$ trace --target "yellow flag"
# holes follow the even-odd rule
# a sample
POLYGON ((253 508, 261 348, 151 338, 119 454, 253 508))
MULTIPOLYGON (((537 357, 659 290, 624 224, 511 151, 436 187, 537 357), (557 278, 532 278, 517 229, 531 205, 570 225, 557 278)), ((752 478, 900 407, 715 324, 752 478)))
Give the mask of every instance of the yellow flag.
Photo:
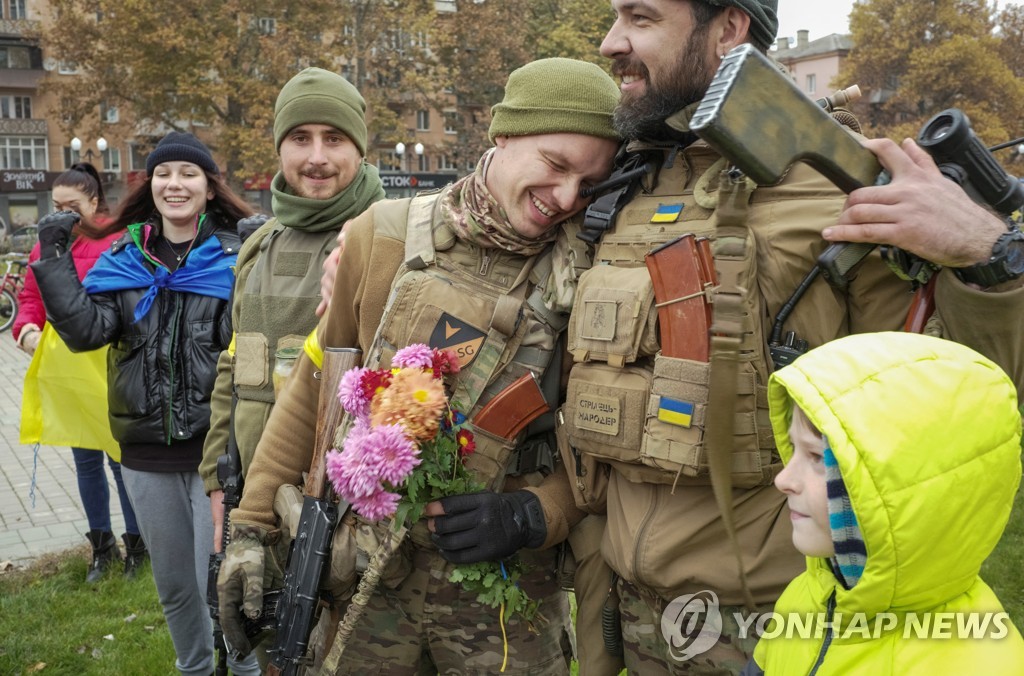
POLYGON ((72 353, 51 326, 47 322, 25 377, 21 414, 20 443, 75 447, 104 451, 116 461, 120 461, 120 448, 110 432, 108 413, 106 365, 107 347, 84 353, 72 353))

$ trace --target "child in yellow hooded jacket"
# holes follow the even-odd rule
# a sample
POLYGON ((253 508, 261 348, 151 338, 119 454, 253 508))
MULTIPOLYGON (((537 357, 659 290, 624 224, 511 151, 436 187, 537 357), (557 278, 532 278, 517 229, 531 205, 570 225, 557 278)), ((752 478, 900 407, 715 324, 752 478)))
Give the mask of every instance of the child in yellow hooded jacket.
POLYGON ((965 346, 941 339, 906 333, 878 333, 848 336, 815 349, 773 375, 768 386, 773 430, 786 466, 774 482, 787 496, 795 546, 807 556, 807 570, 787 586, 744 674, 869 674, 873 676, 914 674, 1024 673, 1024 641, 979 571, 1004 531, 1021 477, 1021 422, 1014 384, 994 363, 965 346))

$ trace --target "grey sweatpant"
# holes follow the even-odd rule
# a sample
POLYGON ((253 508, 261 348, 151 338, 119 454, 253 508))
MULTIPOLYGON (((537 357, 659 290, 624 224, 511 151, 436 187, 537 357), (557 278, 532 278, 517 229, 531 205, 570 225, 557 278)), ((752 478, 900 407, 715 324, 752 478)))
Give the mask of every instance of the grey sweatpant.
MULTIPOLYGON (((205 494, 198 472, 165 473, 136 471, 122 466, 122 477, 136 514, 141 533, 149 551, 156 586, 176 655, 175 667, 184 675, 210 675, 214 666, 212 625, 206 600, 207 571, 213 543, 213 525, 209 499, 205 494)), ((229 659, 229 668, 236 676, 257 676, 261 673, 254 655, 249 655, 241 664, 229 659)))

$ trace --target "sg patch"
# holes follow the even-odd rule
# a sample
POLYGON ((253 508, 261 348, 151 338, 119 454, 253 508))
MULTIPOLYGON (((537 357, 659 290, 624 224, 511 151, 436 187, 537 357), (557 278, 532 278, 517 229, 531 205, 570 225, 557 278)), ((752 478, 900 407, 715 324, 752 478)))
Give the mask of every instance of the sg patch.
POLYGON ((429 342, 430 348, 452 351, 456 354, 460 367, 465 368, 473 362, 479 353, 486 337, 486 333, 447 313, 442 313, 430 336, 429 342))

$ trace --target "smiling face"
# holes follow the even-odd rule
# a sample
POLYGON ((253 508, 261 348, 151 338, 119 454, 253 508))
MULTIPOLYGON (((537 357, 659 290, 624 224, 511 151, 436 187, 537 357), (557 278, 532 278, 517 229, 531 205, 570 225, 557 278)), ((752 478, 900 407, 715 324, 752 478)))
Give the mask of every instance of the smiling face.
POLYGON ((198 216, 206 210, 207 202, 214 197, 205 173, 198 165, 183 161, 171 161, 157 165, 154 169, 151 181, 151 191, 156 208, 162 216, 165 236, 176 242, 174 232, 188 233, 191 237, 198 216))
POLYGON ((792 521, 794 546, 804 555, 812 557, 831 557, 835 551, 830 528, 825 468, 823 456, 825 446, 821 433, 814 428, 803 411, 794 405, 793 419, 789 429, 789 435, 794 447, 793 455, 782 471, 775 478, 775 486, 786 495, 792 521))
POLYGON ((592 199, 580 197, 580 189, 603 181, 610 173, 618 141, 575 133, 554 133, 528 136, 496 137, 496 146, 487 170, 486 185, 505 213, 513 229, 524 238, 537 239, 585 207, 592 199))
POLYGON ((53 187, 52 194, 55 210, 60 211, 74 211, 82 217, 82 225, 91 226, 98 206, 98 197, 90 197, 81 190, 75 187, 59 185, 53 187))
POLYGON ((719 60, 717 54, 726 48, 719 44, 725 14, 719 14, 708 23, 701 25, 695 20, 693 4, 690 0, 611 0, 616 19, 601 45, 601 54, 613 60, 612 73, 621 78, 621 101, 615 113, 616 130, 625 138, 657 139, 671 137, 674 133, 663 123, 667 117, 702 98, 715 73, 719 60))
POLYGON ((325 124, 302 124, 288 131, 282 141, 279 150, 282 171, 285 181, 296 195, 311 199, 325 200, 333 197, 349 186, 359 169, 363 158, 354 142, 343 132, 325 124))

